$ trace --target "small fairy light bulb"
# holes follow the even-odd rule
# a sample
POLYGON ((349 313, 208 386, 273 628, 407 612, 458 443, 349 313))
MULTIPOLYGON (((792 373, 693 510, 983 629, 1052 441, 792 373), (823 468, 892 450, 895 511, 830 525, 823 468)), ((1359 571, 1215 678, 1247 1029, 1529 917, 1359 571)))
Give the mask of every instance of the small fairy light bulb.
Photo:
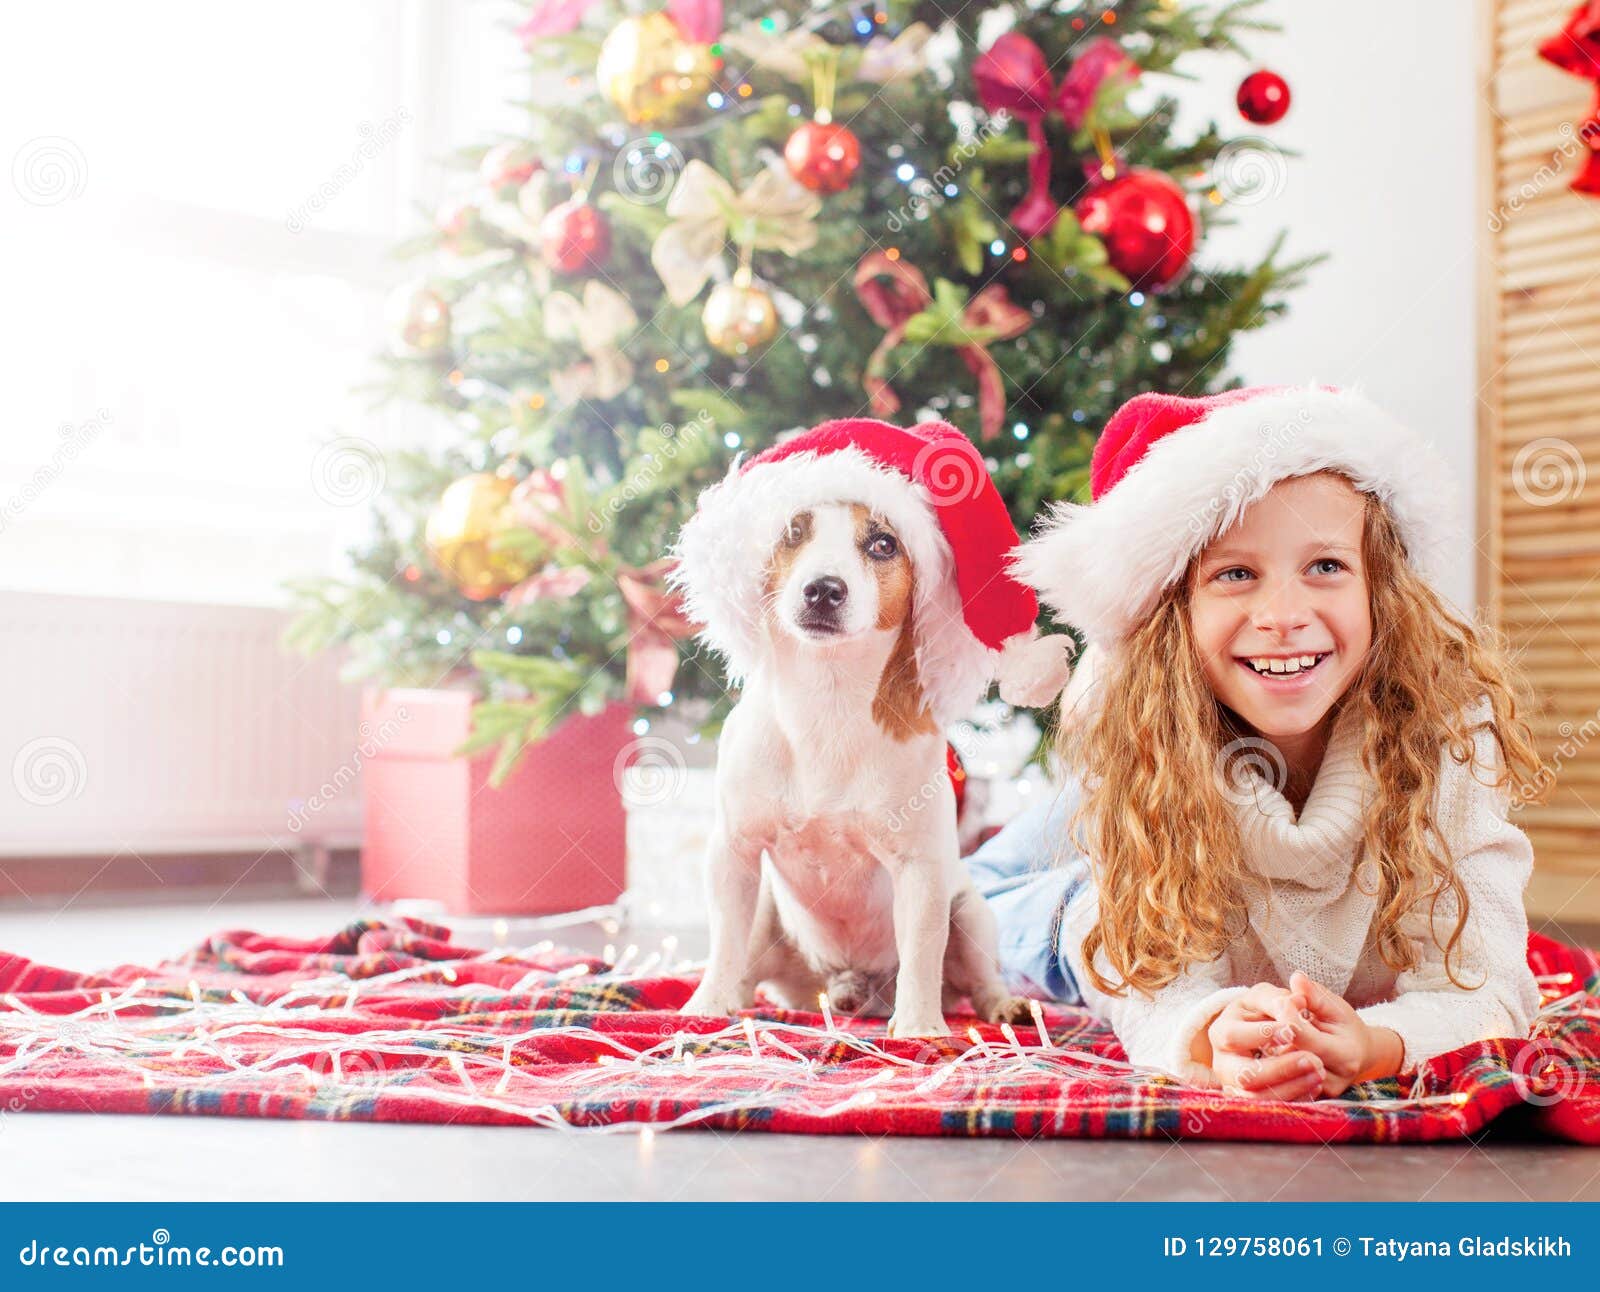
POLYGON ((494 920, 492 927, 492 933, 495 945, 500 948, 507 942, 509 935, 509 924, 507 920, 501 918, 494 920))
POLYGON ((648 1160, 652 1157, 655 1137, 655 1129, 649 1125, 644 1125, 639 1128, 638 1136, 639 1154, 642 1159, 648 1160))
POLYGON ((831 1010, 828 996, 825 991, 817 993, 820 1010, 824 1020, 825 1030, 831 1034, 837 1031, 831 1010))
POLYGON ((1049 1035, 1045 1022, 1042 1005, 1036 1000, 1029 1000, 1028 1004, 1034 1025, 1038 1034, 1039 1040, 1042 1046, 1047 1049, 1052 1049, 1056 1048, 1049 1035))
POLYGON ((1026 1055, 1011 1023, 1003 1021, 1000 1025, 1000 1031, 1008 1043, 1012 1046, 1020 1060, 1026 1060, 1026 1055))

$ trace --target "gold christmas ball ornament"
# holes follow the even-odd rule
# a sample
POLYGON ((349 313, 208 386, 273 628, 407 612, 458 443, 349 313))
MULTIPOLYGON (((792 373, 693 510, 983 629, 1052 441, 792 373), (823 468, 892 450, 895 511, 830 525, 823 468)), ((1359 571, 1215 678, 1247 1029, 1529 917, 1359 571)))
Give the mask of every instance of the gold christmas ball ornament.
POLYGON ((728 356, 742 356, 772 340, 778 329, 777 313, 771 297, 764 288, 752 284, 742 285, 736 282, 724 282, 714 287, 707 300, 701 317, 708 342, 718 351, 728 356))
POLYGON ((398 288, 389 300, 389 313, 394 351, 403 357, 425 357, 442 353, 449 348, 451 337, 451 312, 449 302, 434 289, 423 284, 412 284, 398 288))
POLYGON ((596 72, 598 87, 631 124, 669 124, 681 118, 689 107, 705 96, 713 83, 714 59, 710 46, 689 41, 669 15, 659 12, 625 19, 612 29, 601 46, 596 72))
POLYGON ((532 563, 496 546, 496 541, 507 531, 518 527, 514 513, 506 506, 516 486, 515 479, 487 473, 476 473, 457 480, 448 486, 426 522, 425 543, 432 561, 465 597, 480 601, 497 597, 533 574, 532 563))

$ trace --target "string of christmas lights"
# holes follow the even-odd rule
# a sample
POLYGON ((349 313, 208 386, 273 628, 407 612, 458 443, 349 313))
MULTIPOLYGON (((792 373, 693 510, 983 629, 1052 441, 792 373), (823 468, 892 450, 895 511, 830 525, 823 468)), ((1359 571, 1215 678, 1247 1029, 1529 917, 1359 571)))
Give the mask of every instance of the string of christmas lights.
MULTIPOLYGON (((509 989, 462 981, 457 965, 425 963, 360 980, 335 973, 300 982, 265 1001, 238 990, 204 989, 193 979, 182 992, 140 978, 69 1015, 38 1012, 12 993, 1 997, 0 1036, 14 1051, 0 1066, 0 1078, 42 1074, 52 1056, 71 1053, 95 1060, 150 1088, 219 1090, 281 1081, 285 1073, 298 1073, 310 1090, 360 1093, 392 1083, 400 1073, 425 1073, 435 1080, 405 1083, 406 1098, 492 1111, 551 1128, 590 1133, 652 1133, 782 1106, 824 1119, 875 1103, 897 1075, 927 1069, 910 1093, 924 1096, 960 1078, 987 1083, 1026 1075, 1080 1081, 1130 1091, 1156 1081, 1178 1087, 1173 1080, 1085 1050, 1064 1049, 1052 1041, 1042 1007, 1032 1001, 1034 1041, 1030 1044, 1009 1024, 1001 1024, 1002 1045, 969 1028, 969 1047, 952 1055, 908 1057, 838 1025, 825 994, 819 1000, 822 1026, 744 1016, 710 1031, 679 1030, 645 1049, 583 1024, 537 1027, 492 1039, 467 1027, 384 1028, 343 1035, 311 1024, 354 1014, 358 1000, 398 984, 429 981, 443 994, 515 997, 535 987, 585 978, 599 984, 696 970, 696 963, 676 960, 676 938, 641 957, 638 945, 606 949, 605 965, 536 966, 509 989), (641 1079, 694 1080, 713 1073, 735 1073, 745 1085, 737 1095, 663 1121, 577 1122, 561 1110, 579 1100, 636 1094, 641 1079), (520 1043, 566 1037, 595 1047, 594 1064, 565 1066, 556 1080, 515 1062, 520 1043), (516 1081, 528 1093, 559 1083, 562 1101, 526 1105, 508 1097, 516 1081), (163 1065, 192 1054, 207 1056, 218 1066, 200 1074, 175 1073, 163 1065), (839 1052, 880 1065, 867 1077, 841 1077, 839 1052), (241 1057, 240 1042, 272 1037, 272 1049, 253 1058, 241 1057), (823 1042, 826 1061, 796 1047, 823 1042), (156 1047, 175 1033, 187 1037, 165 1053, 156 1047)), ((1600 1001, 1570 987, 1574 976, 1564 973, 1539 977, 1546 1000, 1535 1021, 1535 1037, 1571 1018, 1600 1018, 1600 1001)), ((1463 1106, 1469 1096, 1455 1092, 1359 1101, 1368 1109, 1463 1106)), ((532 960, 555 949, 549 940, 525 948, 500 947, 473 958, 479 962, 532 960)))

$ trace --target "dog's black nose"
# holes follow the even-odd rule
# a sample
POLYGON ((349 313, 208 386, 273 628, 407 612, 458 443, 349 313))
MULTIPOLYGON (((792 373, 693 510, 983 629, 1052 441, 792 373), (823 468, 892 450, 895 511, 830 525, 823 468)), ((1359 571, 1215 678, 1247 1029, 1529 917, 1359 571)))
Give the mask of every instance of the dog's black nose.
POLYGON ((823 576, 807 583, 802 591, 806 605, 812 608, 835 609, 844 603, 847 595, 847 586, 843 580, 834 576, 823 576))

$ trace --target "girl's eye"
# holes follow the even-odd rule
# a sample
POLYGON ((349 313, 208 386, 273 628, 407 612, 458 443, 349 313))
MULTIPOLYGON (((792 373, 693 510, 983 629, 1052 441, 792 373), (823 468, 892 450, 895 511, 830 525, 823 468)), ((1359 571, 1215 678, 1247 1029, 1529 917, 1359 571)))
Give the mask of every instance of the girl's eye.
POLYGON ((893 535, 880 533, 870 538, 867 543, 866 550, 869 555, 877 559, 889 559, 896 555, 899 549, 897 541, 893 535))
POLYGON ((1230 567, 1217 573, 1214 577, 1217 582, 1241 582, 1253 577, 1248 569, 1244 567, 1230 567))
POLYGON ((1322 558, 1312 563, 1311 569, 1313 573, 1324 574, 1335 574, 1345 569, 1344 563, 1336 558, 1322 558))

